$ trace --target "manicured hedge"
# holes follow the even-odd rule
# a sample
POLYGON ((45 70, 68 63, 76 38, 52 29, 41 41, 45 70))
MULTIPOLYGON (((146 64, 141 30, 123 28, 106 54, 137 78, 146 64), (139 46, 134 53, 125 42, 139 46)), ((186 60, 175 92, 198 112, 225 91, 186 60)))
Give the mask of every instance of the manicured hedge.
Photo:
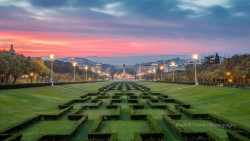
POLYGON ((227 133, 229 141, 250 141, 250 139, 241 135, 237 132, 233 131, 227 131, 227 133))
POLYGON ((246 138, 250 138, 250 134, 249 129, 247 129, 244 127, 240 125, 238 125, 234 123, 233 123, 229 120, 218 116, 213 114, 208 115, 210 116, 210 120, 216 123, 228 125, 233 125, 231 126, 225 126, 225 128, 228 128, 230 130, 237 131, 239 133, 243 136, 248 137, 246 138))
POLYGON ((60 111, 55 114, 51 115, 53 114, 49 115, 51 114, 45 115, 47 114, 43 115, 39 115, 40 119, 43 120, 56 120, 62 116, 66 113, 70 111, 73 107, 68 107, 60 111))
POLYGON ((115 133, 91 133, 89 134, 88 135, 88 140, 91 141, 117 141, 117 134, 115 133))
POLYGON ((162 138, 164 134, 160 132, 160 133, 155 132, 147 133, 148 132, 139 133, 135 132, 137 133, 134 133, 134 141, 162 141, 162 138))
POLYGON ((175 103, 175 99, 171 98, 165 98, 161 96, 158 96, 159 99, 167 103, 175 103))
POLYGON ((154 109, 166 109, 169 107, 166 105, 161 105, 153 103, 151 99, 146 101, 148 102, 148 104, 154 109))
MULTIPOLYGON (((25 84, 1 84, 0 86, 0 90, 9 89, 16 89, 23 88, 38 87, 51 86, 51 83, 29 83, 25 84)), ((68 82, 58 83, 54 83, 54 85, 60 85, 71 84, 84 83, 88 83, 101 82, 99 81, 89 81, 87 82, 68 82)))
POLYGON ((157 132, 162 132, 162 128, 161 127, 157 121, 158 120, 156 120, 151 116, 153 115, 147 115, 147 121, 150 125, 153 130, 157 132))
POLYGON ((8 138, 12 136, 11 134, 0 134, 0 139, 1 141, 8 138))
POLYGON ((128 99, 128 103, 138 103, 138 100, 136 99, 128 99))
POLYGON ((103 116, 100 116, 99 120, 98 118, 98 122, 97 120, 91 128, 89 133, 95 133, 99 130, 98 129, 103 121, 103 116))
POLYGON ((167 83, 180 84, 193 85, 195 85, 195 82, 179 82, 165 81, 157 81, 155 82, 162 83, 167 83))
POLYGON ((39 121, 40 121, 40 116, 34 116, 26 120, 11 127, 5 130, 1 133, 0 134, 7 134, 16 132, 32 125, 39 121))
POLYGON ((182 106, 177 105, 177 106, 180 111, 193 119, 210 119, 210 115, 208 114, 199 114, 193 113, 189 110, 182 106))
POLYGON ((176 120, 181 119, 181 115, 179 114, 172 114, 167 116, 171 117, 169 118, 176 120))
POLYGON ((12 136, 11 137, 4 140, 2 141, 21 141, 22 135, 20 134, 16 134, 12 136))

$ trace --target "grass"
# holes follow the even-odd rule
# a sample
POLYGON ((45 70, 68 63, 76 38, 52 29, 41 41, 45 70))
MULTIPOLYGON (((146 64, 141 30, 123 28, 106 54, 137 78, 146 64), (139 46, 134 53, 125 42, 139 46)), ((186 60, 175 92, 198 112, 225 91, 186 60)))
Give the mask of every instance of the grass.
POLYGON ((92 110, 87 110, 84 112, 83 113, 83 114, 88 115, 88 119, 92 120, 96 120, 100 118, 99 117, 102 115, 112 115, 116 112, 115 111, 114 109, 90 109, 92 110))
MULTIPOLYGON (((87 92, 79 93, 81 92, 70 91, 54 87, 49 86, 47 87, 27 88, 21 89, 5 90, 1 90, 0 93, 0 131, 24 120, 28 118, 38 114, 51 113, 58 111, 58 110, 57 106, 66 102, 73 99, 78 98, 82 95, 86 93, 87 92)), ((81 88, 90 87, 91 85, 91 90, 96 90, 96 91, 101 87, 107 85, 107 83, 105 82, 99 82, 97 83, 88 83, 74 84, 78 87, 83 87, 81 88)), ((68 85, 64 85, 62 86, 68 87, 68 85)))
MULTIPOLYGON (((171 97, 182 101, 191 105, 190 110, 195 113, 212 113, 228 119, 234 123, 238 124, 250 129, 250 109, 250 89, 227 88, 221 87, 198 86, 188 87, 188 85, 147 82, 138 82, 138 83, 150 88, 152 92, 160 92, 171 97)), ((80 92, 72 91, 55 87, 45 87, 5 90, 0 90, 0 131, 1 131, 37 114, 55 113, 59 111, 58 105, 65 103, 73 99, 79 99, 81 95, 83 95, 89 92, 97 92, 99 88, 112 83, 110 82, 99 82, 97 83, 89 83, 62 85, 62 87, 79 90, 80 92)), ((100 127, 100 132, 105 133, 117 133, 119 140, 124 140, 128 141, 134 139, 134 132, 151 132, 152 130, 147 122, 142 120, 130 120, 129 111, 129 105, 132 105, 127 100, 127 96, 122 96, 122 103, 113 103, 112 105, 121 105, 121 119, 113 121, 104 121, 100 127)), ((75 125, 76 121, 69 121, 67 118, 68 115, 75 112, 82 106, 95 104, 88 100, 87 102, 74 104, 74 109, 58 120, 54 121, 41 121, 19 132, 24 135, 22 140, 32 140, 43 134, 66 134, 75 125)), ((97 109, 93 109, 83 110, 81 114, 88 115, 88 120, 84 125, 73 140, 86 140, 90 129, 95 121, 102 115, 110 115, 115 113, 116 109, 106 109, 106 105, 110 102, 112 94, 121 92, 117 90, 113 90, 108 92, 110 95, 108 99, 104 99, 102 105, 97 109)), ((209 127, 214 123, 208 120, 194 120, 182 114, 182 118, 179 120, 174 120, 180 125, 188 125, 184 129, 188 131, 200 131, 209 132, 221 138, 226 140, 227 137, 225 129, 216 127, 209 127)), ((164 140, 176 140, 176 138, 169 127, 165 125, 162 119, 162 114, 168 114, 168 110, 158 109, 152 109, 147 103, 146 99, 142 99, 139 95, 141 92, 136 90, 132 90, 138 97, 139 104, 144 104, 144 109, 135 110, 137 114, 150 114, 160 123, 161 127, 164 131, 165 136, 164 140)), ((156 104, 165 104, 178 113, 181 113, 177 110, 174 110, 174 103, 165 103, 161 100, 156 104)), ((95 98, 97 96, 92 96, 91 99, 95 98)))
POLYGON ((77 122, 67 121, 42 121, 30 127, 25 129, 18 133, 23 134, 22 141, 27 141, 36 139, 40 136, 44 134, 65 134, 69 133, 71 129, 76 123, 77 122), (68 126, 65 126, 66 125, 68 126))
POLYGON ((155 120, 156 118, 157 120, 162 119, 162 115, 167 114, 168 114, 167 110, 155 109, 142 109, 140 110, 135 110, 136 112, 136 114, 151 114, 155 120))
POLYGON ((151 127, 150 126, 147 122, 148 121, 143 121, 123 120, 120 120, 116 121, 105 121, 101 124, 100 131, 102 133, 117 133, 119 141, 133 141, 134 137, 134 132, 148 132, 152 131, 151 127))
POLYGON ((176 126, 178 126, 184 128, 184 130, 191 132, 209 132, 224 140, 228 139, 227 138, 227 135, 226 130, 222 128, 217 128, 218 124, 213 123, 212 121, 206 120, 195 120, 181 119, 182 120, 177 120, 176 122, 176 126))
MULTIPOLYGON (((191 87, 178 90, 174 91, 164 92, 161 93, 168 95, 173 98, 181 100, 191 105, 191 107, 195 112, 200 113, 212 113, 228 119, 233 122, 241 125, 249 129, 250 129, 250 121, 249 123, 250 115, 250 89, 230 88, 222 87, 200 86, 194 86, 196 87, 191 87)), ((187 85, 176 84, 160 83, 147 82, 143 82, 139 84, 141 84, 151 88, 152 91, 166 91, 175 89, 178 87, 186 87, 187 85)))

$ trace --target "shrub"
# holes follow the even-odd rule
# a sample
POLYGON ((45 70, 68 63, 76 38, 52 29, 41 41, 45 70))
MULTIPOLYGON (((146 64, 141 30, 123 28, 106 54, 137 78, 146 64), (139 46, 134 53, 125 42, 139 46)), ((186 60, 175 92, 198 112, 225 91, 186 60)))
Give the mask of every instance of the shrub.
POLYGON ((153 129, 154 131, 158 132, 162 132, 162 128, 161 127, 157 121, 158 120, 153 119, 152 115, 147 115, 147 120, 150 125, 153 129))

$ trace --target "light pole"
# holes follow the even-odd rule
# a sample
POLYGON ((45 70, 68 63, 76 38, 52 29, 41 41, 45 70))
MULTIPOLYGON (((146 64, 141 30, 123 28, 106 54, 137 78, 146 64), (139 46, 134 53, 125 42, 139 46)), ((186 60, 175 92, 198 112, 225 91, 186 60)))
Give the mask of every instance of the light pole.
POLYGON ((74 83, 75 81, 75 68, 77 64, 76 62, 73 62, 74 72, 74 83))
POLYGON ((162 64, 159 68, 161 71, 161 82, 162 80, 162 75, 164 67, 162 64))
POLYGON ((92 69, 92 74, 93 72, 92 76, 93 82, 95 79, 94 75, 95 73, 95 69, 92 69))
POLYGON ((174 67, 175 67, 179 66, 174 63, 176 62, 172 62, 171 65, 168 65, 173 68, 173 83, 175 81, 174 72, 174 67))
POLYGON ((87 65, 83 68, 85 68, 86 74, 86 80, 87 82, 87 77, 88 79, 87 74, 88 66, 87 65))
POLYGON ((195 85, 200 85, 198 84, 197 75, 196 68, 196 64, 198 60, 198 54, 193 54, 193 58, 195 66, 195 85))
POLYGON ((150 81, 150 77, 151 71, 150 69, 148 72, 149 77, 149 81, 150 81))
POLYGON ((98 70, 98 79, 100 79, 101 72, 102 71, 98 70))
POLYGON ((153 81, 155 81, 155 77, 156 71, 157 70, 153 69, 154 76, 153 81))
POLYGON ((142 74, 141 76, 142 71, 141 73, 142 69, 142 66, 140 64, 140 76, 139 74, 140 78, 140 82, 142 79, 142 74))
POLYGON ((54 86, 53 77, 53 62, 55 59, 55 55, 53 54, 50 55, 51 65, 51 86, 54 86))

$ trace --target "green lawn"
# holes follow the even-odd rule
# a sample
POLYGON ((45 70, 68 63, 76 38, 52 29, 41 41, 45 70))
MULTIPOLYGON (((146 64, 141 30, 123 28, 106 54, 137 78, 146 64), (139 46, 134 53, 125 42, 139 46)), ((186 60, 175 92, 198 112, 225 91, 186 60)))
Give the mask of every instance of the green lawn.
POLYGON ((101 124, 100 131, 102 133, 117 133, 119 141, 133 141, 134 137, 134 132, 149 132, 153 130, 151 128, 147 121, 143 121, 137 120, 138 121, 130 120, 120 120, 118 121, 105 121, 101 124))
MULTIPOLYGON (((187 85, 147 82, 138 82, 138 83, 150 88, 152 92, 160 92, 172 98, 180 100, 191 105, 190 111, 197 113, 212 113, 221 117, 228 119, 234 123, 238 124, 250 129, 250 108, 250 89, 227 88, 221 87, 197 86, 191 86, 187 85)), ((83 95, 89 92, 97 92, 99 87, 100 88, 113 82, 100 82, 96 83, 88 83, 64 85, 59 86, 69 89, 64 89, 57 87, 45 87, 5 90, 0 90, 0 132, 9 127, 33 116, 38 114, 55 113, 59 112, 58 105, 63 104, 73 99, 78 99, 83 95)), ((109 132, 113 133, 117 133, 119 140, 133 140, 134 136, 134 132, 151 132, 152 130, 148 122, 141 120, 130 120, 129 107, 132 103, 128 103, 127 96, 123 95, 121 103, 112 103, 112 105, 121 105, 121 119, 112 121, 106 120, 101 123, 100 132, 105 133, 109 132)), ((39 121, 38 123, 18 132, 19 133, 24 135, 22 140, 32 140, 43 134, 66 134, 76 123, 76 121, 69 121, 67 116, 75 112, 85 105, 96 105, 89 100, 83 103, 75 103, 73 109, 56 121, 39 121)), ((209 132, 223 139, 227 139, 226 130, 218 127, 209 127, 213 122, 209 120, 193 120, 174 108, 176 103, 165 103, 159 99, 159 102, 154 104, 163 104, 169 106, 172 110, 182 114, 182 118, 174 121, 180 125, 192 125, 183 128, 188 131, 193 132, 200 131, 209 132), (207 127, 196 127, 200 125, 204 125, 207 127)), ((91 128, 101 115, 112 115, 116 113, 116 109, 107 109, 106 105, 110 103, 111 97, 115 93, 119 93, 122 91, 116 90, 109 91, 110 95, 107 99, 103 99, 103 102, 98 109, 91 109, 83 110, 80 114, 88 115, 88 120, 75 136, 74 140, 87 140, 89 131, 91 128)), ((160 124, 165 134, 164 139, 169 140, 176 140, 173 131, 162 121, 162 115, 168 114, 168 110, 158 109, 152 109, 145 98, 144 100, 140 95, 137 102, 144 105, 144 109, 139 109, 135 110, 135 114, 151 114, 160 124)), ((140 91, 132 90, 137 95, 141 93, 140 91)), ((96 96, 91 96, 91 99, 96 98, 96 96)))
MULTIPOLYGON (((22 89, 4 90, 0 90, 0 131, 24 120, 38 114, 51 113, 58 111, 58 105, 64 103, 68 101, 77 98, 81 98, 79 97, 87 92, 79 92, 71 91, 54 87, 48 86, 49 87, 26 88, 22 89)), ((94 91, 98 91, 98 88, 102 87, 108 84, 106 83, 108 82, 99 82, 97 83, 89 83, 73 84, 78 88, 86 88, 90 89, 94 91)), ((72 87, 72 85, 61 85, 64 87, 72 87)))
POLYGON ((36 124, 30 127, 20 131, 19 133, 23 135, 22 140, 23 141, 28 141, 36 139, 42 135, 47 134, 65 134, 69 133, 76 123, 77 122, 66 120, 68 121, 41 121, 36 124), (68 126, 65 126, 66 125, 68 126))
POLYGON ((161 93, 168 95, 172 98, 175 98, 183 101, 189 104, 191 104, 191 108, 198 113, 212 113, 228 119, 235 123, 246 127, 250 129, 250 93, 250 89, 230 88, 222 87, 200 86, 191 87, 187 88, 182 87, 187 87, 187 85, 176 84, 160 83, 146 82, 142 82, 138 84, 144 85, 148 87, 153 91, 166 91, 161 93), (168 91, 170 90, 177 89, 178 87, 183 89, 178 90, 174 91, 168 91))

